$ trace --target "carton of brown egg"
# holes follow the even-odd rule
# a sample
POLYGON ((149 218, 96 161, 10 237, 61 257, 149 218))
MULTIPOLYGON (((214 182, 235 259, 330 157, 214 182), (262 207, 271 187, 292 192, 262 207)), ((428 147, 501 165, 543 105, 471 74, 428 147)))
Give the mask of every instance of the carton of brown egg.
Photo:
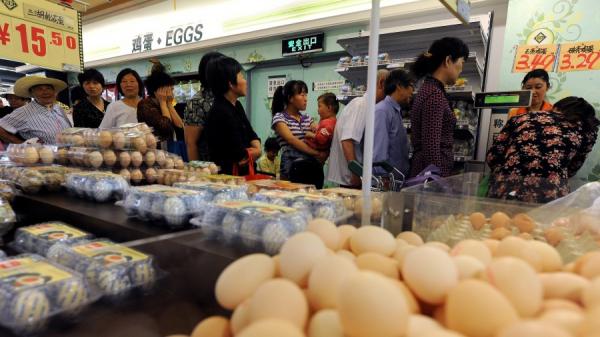
POLYGON ((316 186, 308 184, 293 183, 288 181, 280 180, 274 180, 266 179, 264 180, 256 180, 247 182, 249 186, 248 193, 252 195, 260 191, 265 190, 277 190, 290 192, 307 193, 312 193, 316 191, 316 186))
POLYGON ((20 164, 28 165, 43 164, 48 165, 54 163, 55 157, 58 150, 57 146, 53 146, 38 144, 32 144, 25 143, 21 144, 10 144, 7 149, 7 155, 11 161, 20 164))
MULTIPOLYGON (((342 198, 345 208, 349 211, 354 213, 358 217, 362 217, 362 212, 364 199, 361 190, 350 189, 346 188, 329 188, 327 189, 323 189, 318 191, 320 194, 342 198)), ((383 196, 381 193, 373 192, 371 194, 371 199, 372 219, 375 220, 380 219, 383 207, 383 196)))

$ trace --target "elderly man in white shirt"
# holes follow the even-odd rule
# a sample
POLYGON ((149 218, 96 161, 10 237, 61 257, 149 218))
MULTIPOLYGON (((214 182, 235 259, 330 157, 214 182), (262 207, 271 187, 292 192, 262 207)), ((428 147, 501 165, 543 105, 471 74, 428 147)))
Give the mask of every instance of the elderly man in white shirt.
MULTIPOLYGON (((364 135, 366 121, 367 103, 366 93, 364 96, 353 99, 338 116, 330 151, 329 166, 327 177, 327 181, 337 184, 343 187, 355 188, 360 187, 360 177, 352 174, 348 168, 348 163, 353 160, 362 160, 362 151, 359 147, 364 135)), ((385 98, 384 89, 384 83, 389 73, 386 69, 380 69, 377 75, 376 104, 385 98)))
POLYGON ((18 79, 14 86, 14 93, 19 96, 24 97, 33 97, 33 101, 15 110, 11 113, 0 119, 0 140, 5 143, 21 143, 25 140, 32 138, 38 138, 42 143, 51 144, 55 143, 56 137, 61 131, 73 126, 63 108, 58 103, 56 97, 58 93, 66 88, 67 84, 61 80, 37 76, 29 76, 18 79))

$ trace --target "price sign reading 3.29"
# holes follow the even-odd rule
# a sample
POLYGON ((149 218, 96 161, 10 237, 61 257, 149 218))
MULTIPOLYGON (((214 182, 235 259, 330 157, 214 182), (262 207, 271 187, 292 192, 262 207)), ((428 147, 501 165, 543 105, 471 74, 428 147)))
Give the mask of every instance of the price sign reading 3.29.
POLYGON ((592 41, 590 42, 566 43, 561 45, 558 70, 560 72, 582 71, 591 70, 600 70, 600 41, 592 41))
POLYGON ((547 71, 552 71, 554 67, 555 63, 558 46, 556 45, 521 45, 517 50, 513 71, 514 72, 528 72, 535 69, 543 69, 547 71))

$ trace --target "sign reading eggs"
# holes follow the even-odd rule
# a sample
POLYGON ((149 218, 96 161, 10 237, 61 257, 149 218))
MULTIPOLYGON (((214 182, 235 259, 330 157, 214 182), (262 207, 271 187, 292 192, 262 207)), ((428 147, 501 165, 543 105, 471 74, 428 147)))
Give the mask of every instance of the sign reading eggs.
POLYGON ((81 44, 81 22, 79 13, 73 9, 64 7, 47 1, 31 0, 6 0, 0 6, 0 47, 2 58, 23 62, 61 71, 79 71, 83 68, 81 44))

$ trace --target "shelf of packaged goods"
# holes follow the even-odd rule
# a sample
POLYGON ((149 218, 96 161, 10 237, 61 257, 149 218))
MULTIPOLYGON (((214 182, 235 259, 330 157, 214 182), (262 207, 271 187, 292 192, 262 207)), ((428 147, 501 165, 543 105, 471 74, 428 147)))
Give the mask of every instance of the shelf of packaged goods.
POLYGON ((338 101, 342 104, 346 105, 355 98, 360 97, 363 95, 364 95, 364 93, 362 94, 343 95, 338 95, 336 96, 338 101))

